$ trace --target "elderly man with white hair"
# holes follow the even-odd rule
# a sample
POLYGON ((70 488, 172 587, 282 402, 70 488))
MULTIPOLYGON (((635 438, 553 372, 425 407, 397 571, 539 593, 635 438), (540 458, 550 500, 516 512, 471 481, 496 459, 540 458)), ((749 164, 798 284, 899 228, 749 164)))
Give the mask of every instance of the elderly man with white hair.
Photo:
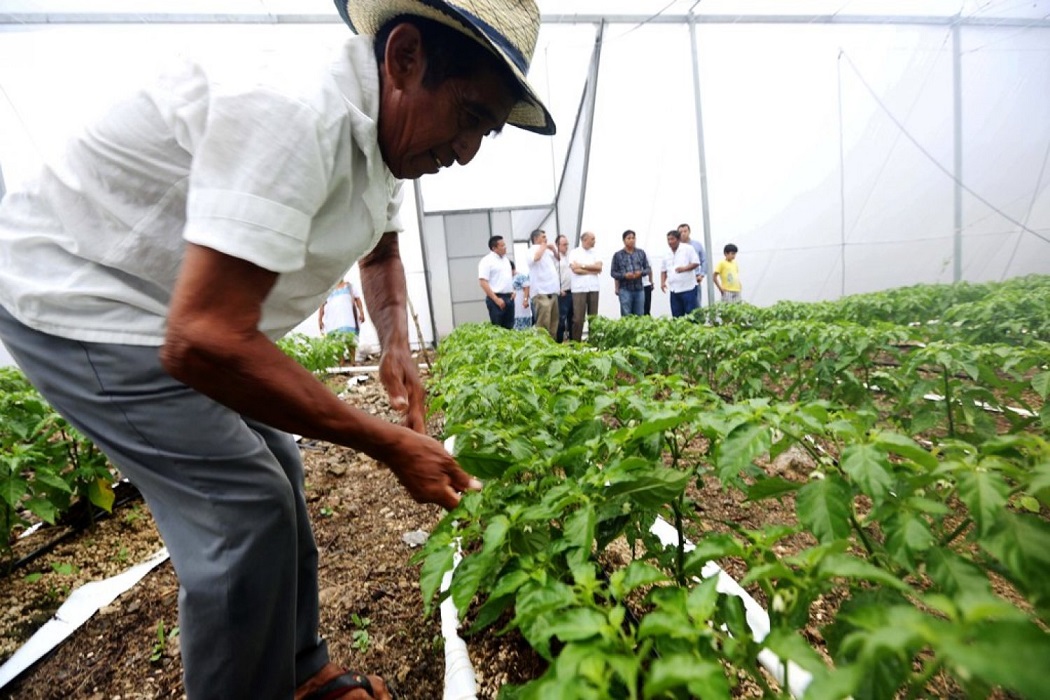
POLYGON ((585 319, 598 314, 600 280, 603 264, 594 249, 596 239, 594 233, 588 231, 581 235, 581 244, 569 254, 568 262, 572 272, 571 288, 574 307, 571 340, 581 341, 585 319))
POLYGON ((180 636, 186 694, 190 700, 209 698, 390 698, 382 679, 345 671, 332 663, 318 629, 318 556, 306 508, 303 468, 290 432, 355 448, 387 465, 416 500, 454 508, 463 491, 481 487, 424 430, 424 392, 408 346, 405 277, 398 246, 401 181, 472 161, 485 137, 509 124, 546 135, 555 132, 551 117, 525 78, 537 38, 540 12, 532 0, 337 0, 338 12, 357 34, 309 70, 272 52, 234 73, 187 60, 125 99, 83 130, 25 189, 10 192, 0 205, 0 336, 23 371, 58 411, 99 446, 145 496, 180 578, 180 636), (358 259, 364 294, 383 348, 379 375, 405 425, 388 422, 346 404, 273 343, 314 311, 358 259))

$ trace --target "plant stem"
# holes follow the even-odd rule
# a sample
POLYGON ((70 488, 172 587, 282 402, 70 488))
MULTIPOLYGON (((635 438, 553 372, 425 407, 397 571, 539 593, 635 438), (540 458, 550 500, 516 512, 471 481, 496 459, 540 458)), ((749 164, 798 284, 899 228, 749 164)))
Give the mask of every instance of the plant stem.
POLYGON ((947 414, 948 432, 949 437, 955 437, 952 407, 951 388, 949 377, 948 368, 942 364, 942 372, 944 383, 944 397, 947 414))

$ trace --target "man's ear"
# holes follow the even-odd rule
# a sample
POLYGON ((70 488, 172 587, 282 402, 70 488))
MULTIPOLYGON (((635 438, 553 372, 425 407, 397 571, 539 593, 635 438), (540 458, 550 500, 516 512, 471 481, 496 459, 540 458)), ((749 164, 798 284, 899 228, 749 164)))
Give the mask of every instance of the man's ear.
POLYGON ((387 42, 384 60, 387 75, 391 81, 391 86, 399 90, 403 90, 414 82, 421 82, 426 66, 426 59, 419 30, 413 24, 403 23, 392 29, 387 42))

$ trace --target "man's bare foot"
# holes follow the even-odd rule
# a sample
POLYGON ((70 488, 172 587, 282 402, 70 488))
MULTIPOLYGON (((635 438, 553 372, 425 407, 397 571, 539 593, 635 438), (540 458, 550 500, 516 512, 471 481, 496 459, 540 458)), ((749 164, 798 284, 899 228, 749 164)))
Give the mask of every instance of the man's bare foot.
POLYGON ((383 679, 374 675, 366 676, 374 694, 370 694, 358 681, 361 675, 347 670, 334 663, 330 662, 300 686, 295 693, 294 700, 367 700, 372 697, 378 700, 392 700, 383 679))

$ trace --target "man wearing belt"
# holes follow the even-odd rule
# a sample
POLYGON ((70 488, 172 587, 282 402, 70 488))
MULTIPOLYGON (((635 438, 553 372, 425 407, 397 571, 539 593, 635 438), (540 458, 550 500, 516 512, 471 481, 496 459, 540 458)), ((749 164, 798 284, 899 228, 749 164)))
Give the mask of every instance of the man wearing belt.
POLYGON ((560 280, 557 267, 557 250, 553 244, 548 243, 546 233, 541 230, 535 230, 530 237, 531 246, 529 256, 531 267, 530 271, 531 295, 536 326, 547 330, 552 339, 556 338, 558 323, 558 299, 560 292, 560 280))
POLYGON ((486 303, 491 323, 509 329, 513 329, 514 321, 513 290, 512 286, 513 274, 510 261, 506 254, 506 243, 502 236, 495 235, 489 238, 490 253, 483 257, 478 265, 479 284, 486 296, 486 303))

